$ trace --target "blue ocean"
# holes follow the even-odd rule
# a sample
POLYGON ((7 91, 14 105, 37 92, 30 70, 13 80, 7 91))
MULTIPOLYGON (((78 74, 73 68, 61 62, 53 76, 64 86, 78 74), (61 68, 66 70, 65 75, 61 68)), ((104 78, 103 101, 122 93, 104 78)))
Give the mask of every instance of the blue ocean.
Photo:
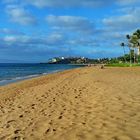
POLYGON ((60 64, 14 64, 16 63, 12 64, 4 63, 2 64, 0 64, 0 85, 4 85, 18 81, 31 78, 46 74, 53 73, 60 71, 66 70, 69 69, 73 69, 81 66, 72 65, 60 64))

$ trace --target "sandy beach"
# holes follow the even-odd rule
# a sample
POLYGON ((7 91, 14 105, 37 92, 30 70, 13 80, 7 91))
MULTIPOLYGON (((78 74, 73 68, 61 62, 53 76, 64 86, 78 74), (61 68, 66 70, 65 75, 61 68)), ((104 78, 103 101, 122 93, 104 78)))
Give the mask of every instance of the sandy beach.
POLYGON ((0 87, 0 140, 140 140, 140 67, 130 68, 108 68, 102 69, 94 67, 86 67, 84 68, 80 68, 57 73, 16 83, 9 85, 0 87))

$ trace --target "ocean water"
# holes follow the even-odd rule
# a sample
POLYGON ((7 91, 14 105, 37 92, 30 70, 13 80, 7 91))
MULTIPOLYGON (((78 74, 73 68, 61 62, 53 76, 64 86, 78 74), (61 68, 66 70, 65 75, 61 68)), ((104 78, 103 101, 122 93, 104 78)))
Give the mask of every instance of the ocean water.
POLYGON ((76 68, 81 66, 72 65, 60 64, 14 64, 16 63, 12 64, 2 63, 4 64, 0 64, 0 85, 4 85, 18 81, 31 78, 46 74, 53 73, 60 71, 67 70, 67 69, 71 69, 76 68))

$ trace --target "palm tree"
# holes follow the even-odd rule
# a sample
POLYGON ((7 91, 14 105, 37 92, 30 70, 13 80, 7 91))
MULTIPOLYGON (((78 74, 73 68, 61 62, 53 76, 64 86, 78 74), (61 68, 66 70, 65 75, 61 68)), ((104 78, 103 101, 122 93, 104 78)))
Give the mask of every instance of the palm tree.
POLYGON ((131 36, 130 43, 131 43, 134 50, 134 60, 135 62, 136 55, 135 50, 136 52, 136 48, 138 48, 138 36, 134 34, 131 36))
POLYGON ((137 30, 137 31, 133 33, 134 39, 134 41, 137 46, 136 46, 138 51, 137 52, 138 57, 140 54, 140 29, 137 30))
POLYGON ((130 35, 127 34, 126 37, 128 40, 128 45, 130 53, 130 67, 132 64, 132 56, 131 49, 132 51, 131 46, 130 39, 131 39, 130 35))
POLYGON ((126 60, 125 53, 126 55, 125 50, 125 44, 123 43, 119 44, 123 47, 124 57, 125 62, 126 64, 126 60))
POLYGON ((130 67, 132 63, 132 54, 134 57, 134 62, 135 64, 136 56, 136 52, 135 54, 137 48, 137 61, 140 56, 140 29, 137 30, 137 31, 133 33, 133 35, 129 36, 131 35, 127 34, 126 37, 128 41, 127 45, 126 45, 123 43, 121 43, 121 47, 122 46, 124 50, 124 54, 125 54, 125 50, 124 46, 128 46, 130 54, 129 53, 130 61, 130 67))

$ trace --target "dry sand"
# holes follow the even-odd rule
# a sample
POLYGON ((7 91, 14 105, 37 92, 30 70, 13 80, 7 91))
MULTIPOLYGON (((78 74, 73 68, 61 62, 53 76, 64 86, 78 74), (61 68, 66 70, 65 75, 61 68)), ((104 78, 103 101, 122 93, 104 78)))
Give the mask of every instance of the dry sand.
POLYGON ((49 140, 140 140, 140 68, 108 68, 102 69, 90 67, 91 68, 83 68, 61 72, 17 83, 6 86, 0 87, 0 140, 49 140))

